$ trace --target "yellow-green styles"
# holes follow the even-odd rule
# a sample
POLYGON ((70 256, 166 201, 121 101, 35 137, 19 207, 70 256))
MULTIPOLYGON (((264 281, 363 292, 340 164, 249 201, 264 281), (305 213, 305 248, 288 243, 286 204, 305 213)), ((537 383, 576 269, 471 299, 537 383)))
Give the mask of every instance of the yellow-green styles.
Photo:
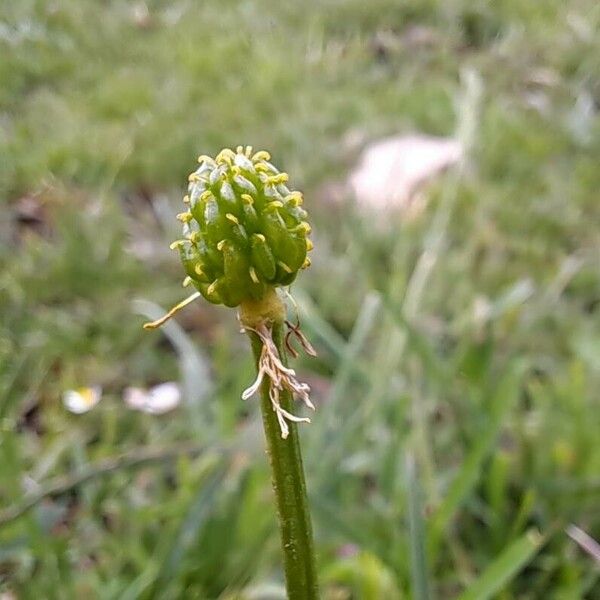
POLYGON ((252 148, 239 146, 236 150, 224 149, 214 159, 208 156, 199 156, 199 168, 189 175, 188 193, 183 200, 189 210, 178 215, 183 224, 183 238, 173 243, 172 248, 178 248, 188 279, 209 302, 235 307, 246 300, 259 300, 273 288, 291 284, 300 269, 311 265, 306 252, 313 248, 309 236, 311 230, 302 202, 302 194, 287 187, 288 176, 270 163, 270 155, 265 151, 252 152, 252 148))

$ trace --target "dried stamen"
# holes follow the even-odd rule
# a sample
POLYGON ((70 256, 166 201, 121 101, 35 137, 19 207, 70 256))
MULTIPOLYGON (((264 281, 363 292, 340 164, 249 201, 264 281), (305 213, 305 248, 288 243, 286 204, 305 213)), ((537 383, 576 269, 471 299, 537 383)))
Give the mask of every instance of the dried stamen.
POLYGON ((146 323, 143 325, 144 329, 155 329, 159 327, 171 318, 175 314, 180 310, 192 302, 201 295, 200 292, 195 292, 187 298, 175 306, 167 313, 162 317, 155 321, 146 323))
POLYGON ((295 422, 306 422, 310 423, 310 419, 306 417, 297 417, 283 408, 280 403, 280 392, 287 390, 295 397, 300 398, 309 409, 316 410, 309 397, 310 389, 308 385, 297 380, 295 371, 283 364, 276 346, 273 341, 271 329, 264 324, 254 329, 244 324, 244 329, 254 332, 260 338, 263 345, 258 363, 258 374, 256 380, 242 393, 242 399, 246 400, 258 391, 266 376, 269 380, 269 396, 272 407, 277 416, 282 438, 288 438, 289 432, 288 421, 295 422))
POLYGON ((286 319, 285 323, 288 328, 285 338, 285 343, 286 347, 293 357, 297 359, 298 353, 293 347, 290 342, 290 336, 294 335, 299 342, 306 354, 313 357, 318 356, 315 349, 301 331, 299 318, 298 316, 296 326, 286 319))

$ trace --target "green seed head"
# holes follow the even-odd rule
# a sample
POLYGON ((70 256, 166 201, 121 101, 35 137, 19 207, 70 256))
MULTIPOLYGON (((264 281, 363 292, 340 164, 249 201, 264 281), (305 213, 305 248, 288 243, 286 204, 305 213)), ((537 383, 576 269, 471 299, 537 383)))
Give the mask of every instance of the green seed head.
POLYGON ((215 158, 199 156, 199 168, 189 176, 188 195, 183 199, 189 210, 177 216, 183 223, 183 239, 171 245, 178 248, 187 276, 206 299, 213 303, 234 307, 247 300, 259 300, 275 287, 290 285, 300 269, 311 265, 306 252, 313 247, 308 237, 310 230, 306 212, 302 207, 302 194, 287 187, 288 175, 281 172, 269 162, 270 156, 265 150, 252 154, 252 147, 239 147, 235 151, 224 149, 215 158))

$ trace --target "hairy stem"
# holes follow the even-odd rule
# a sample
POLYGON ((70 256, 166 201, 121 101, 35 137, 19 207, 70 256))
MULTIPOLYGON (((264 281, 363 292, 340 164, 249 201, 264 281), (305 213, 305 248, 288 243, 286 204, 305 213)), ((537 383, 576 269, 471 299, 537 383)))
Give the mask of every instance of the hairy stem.
MULTIPOLYGON (((280 528, 284 567, 288 596, 289 600, 313 600, 318 598, 318 590, 312 532, 298 432, 296 423, 289 423, 289 436, 283 440, 276 414, 273 410, 269 396, 270 381, 266 376, 261 386, 261 408, 273 483, 280 528)), ((272 337, 282 360, 286 365, 286 359, 283 342, 283 322, 278 320, 272 324, 272 337)), ((251 339, 252 348, 257 365, 262 351, 262 341, 255 333, 248 332, 251 339)), ((292 397, 288 391, 281 391, 280 396, 280 403, 285 410, 292 411, 292 397)))

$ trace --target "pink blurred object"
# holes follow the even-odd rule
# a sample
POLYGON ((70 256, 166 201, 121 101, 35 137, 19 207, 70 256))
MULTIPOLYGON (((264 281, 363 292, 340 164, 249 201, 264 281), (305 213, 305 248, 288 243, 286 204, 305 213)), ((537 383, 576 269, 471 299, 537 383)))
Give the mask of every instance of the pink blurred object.
POLYGON ((148 389, 133 387, 126 388, 123 395, 124 403, 131 409, 136 410, 150 414, 159 415, 172 411, 180 404, 181 398, 181 392, 177 383, 173 382, 166 382, 148 389))
POLYGON ((587 533, 576 525, 572 524, 566 528, 567 535, 581 547, 585 551, 600 564, 600 544, 587 533))
POLYGON ((404 210, 411 208, 415 195, 423 184, 449 167, 459 162, 463 154, 463 150, 459 142, 450 138, 441 138, 415 134, 388 138, 371 143, 362 153, 358 167, 351 173, 348 181, 359 205, 366 209, 389 210, 397 209, 404 210))

